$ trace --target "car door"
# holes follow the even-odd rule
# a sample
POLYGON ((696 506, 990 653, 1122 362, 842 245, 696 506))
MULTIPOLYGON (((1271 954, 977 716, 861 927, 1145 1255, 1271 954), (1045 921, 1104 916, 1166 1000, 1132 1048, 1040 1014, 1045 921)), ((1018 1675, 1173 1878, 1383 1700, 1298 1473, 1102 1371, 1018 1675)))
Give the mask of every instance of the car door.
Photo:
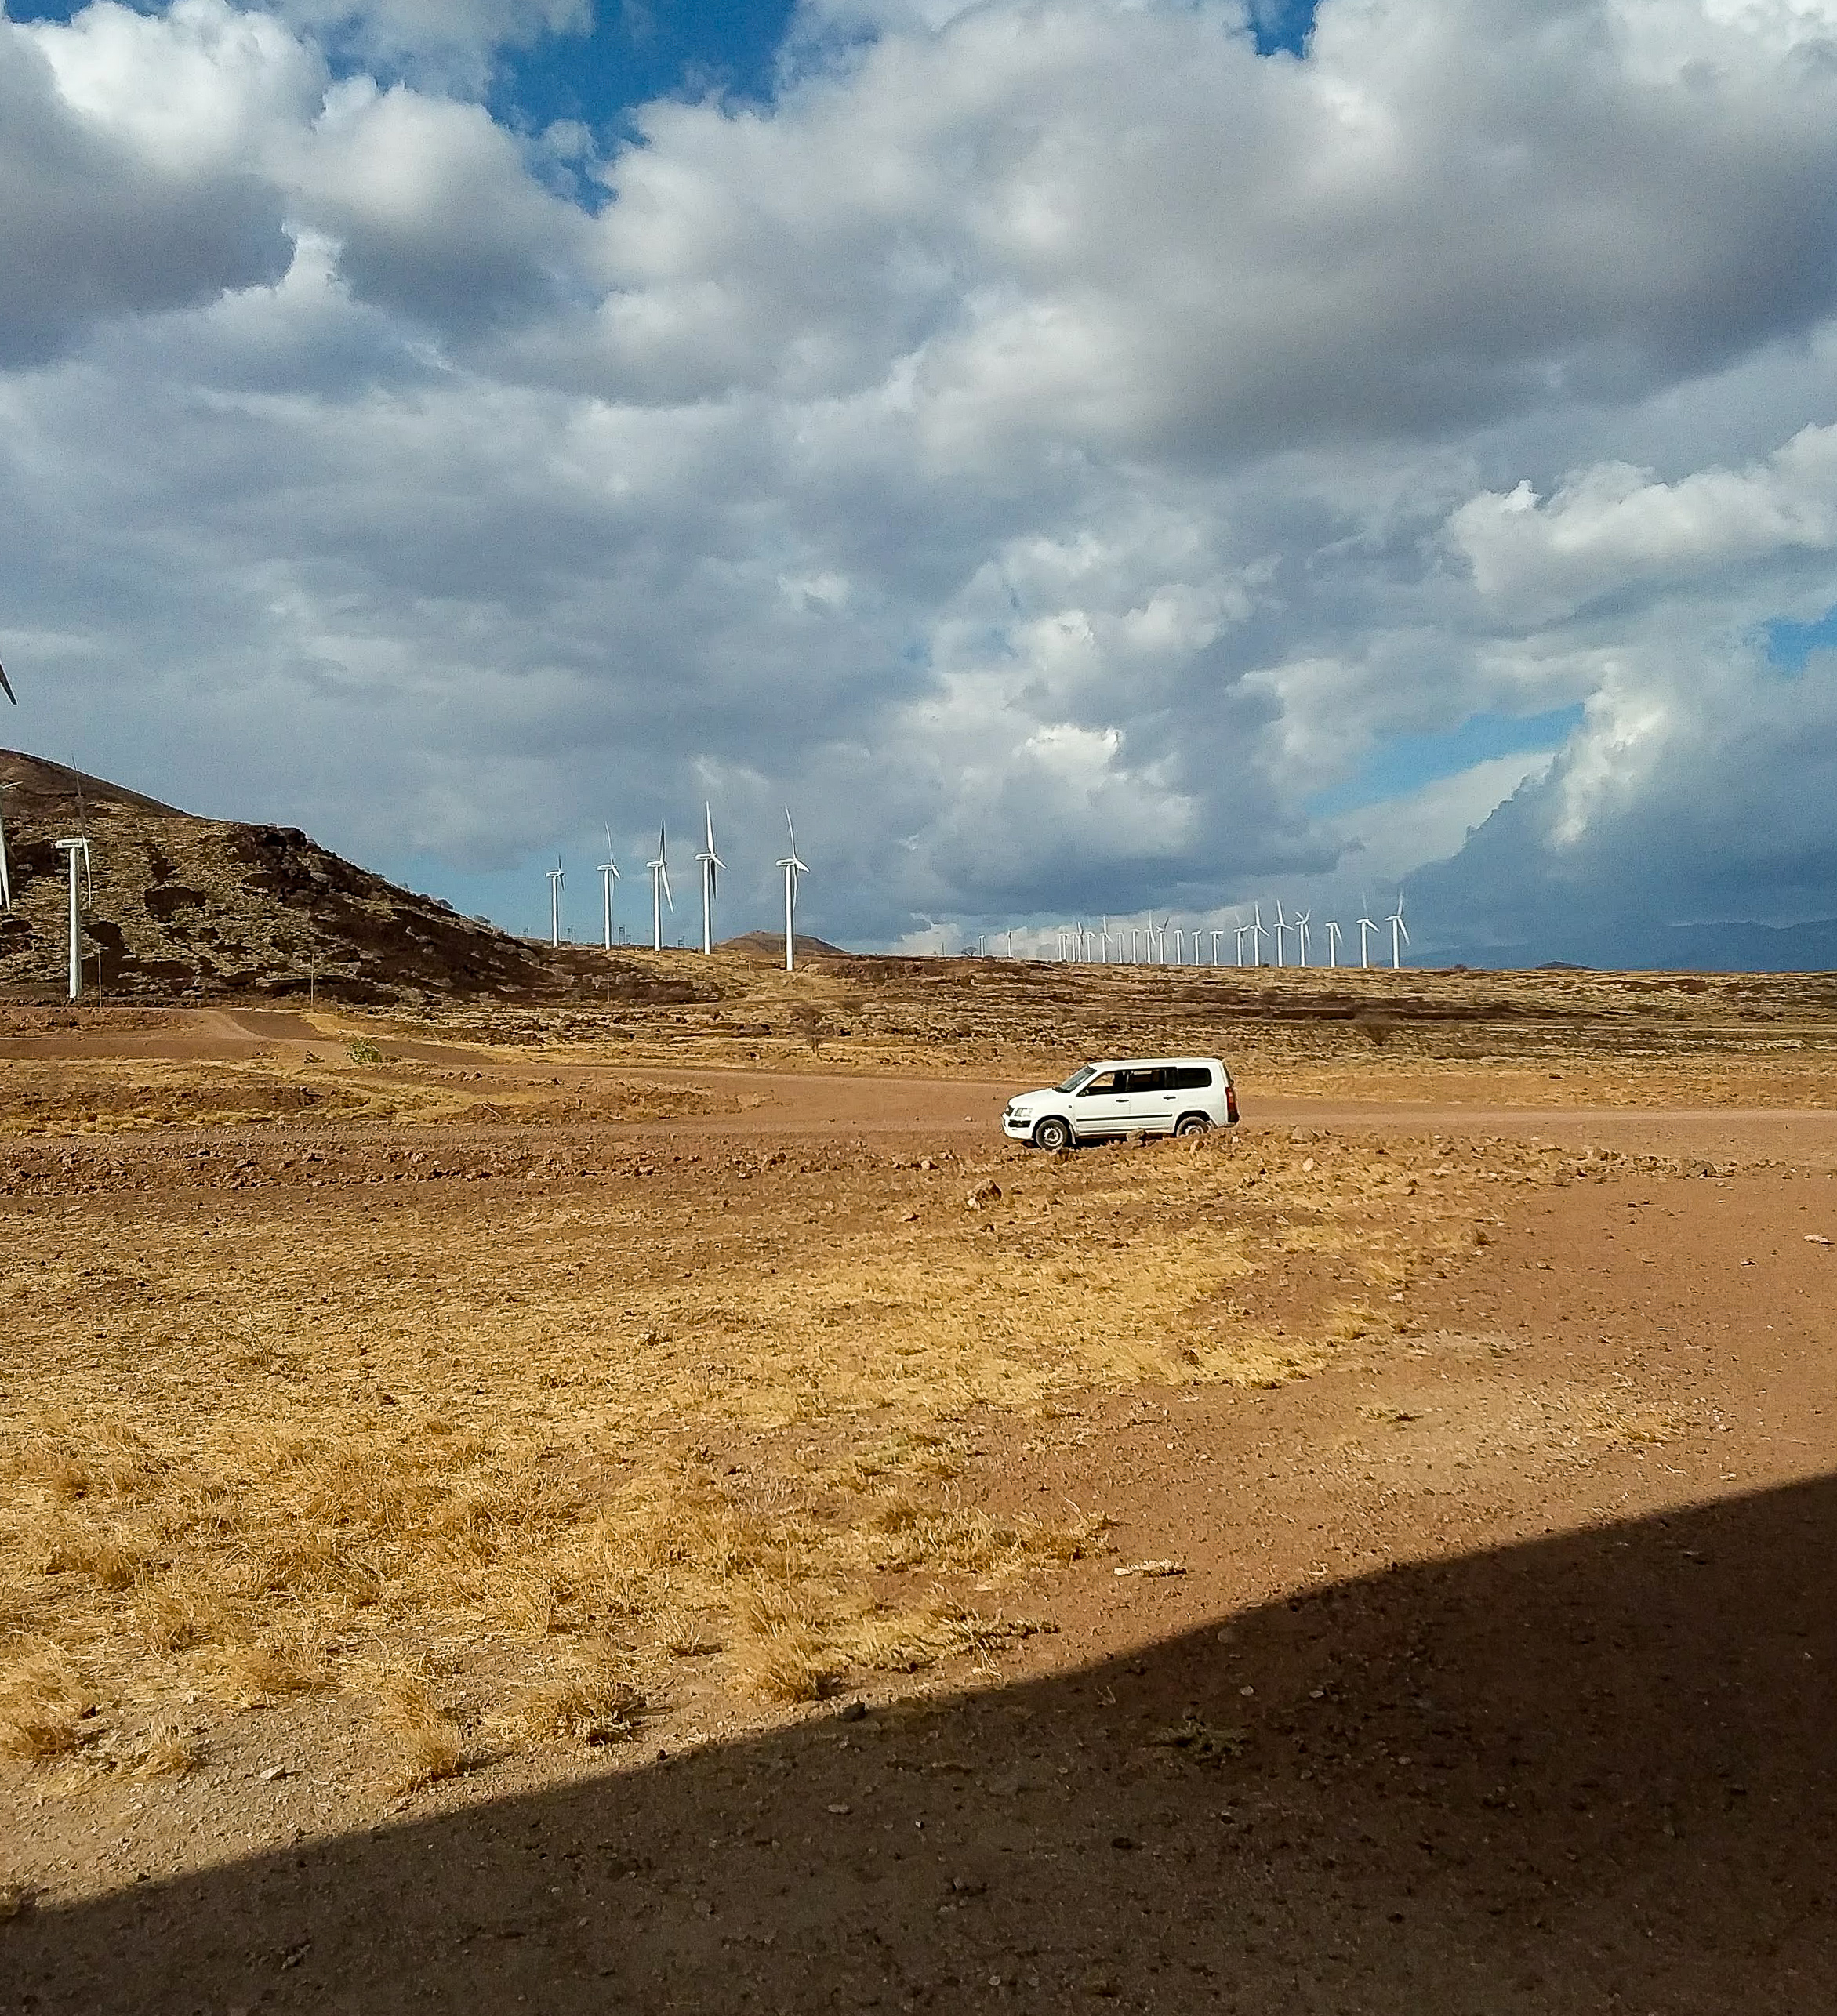
POLYGON ((1128 1073, 1114 1071, 1101 1071, 1084 1086, 1071 1104, 1071 1118, 1075 1130, 1080 1138, 1099 1137, 1122 1133, 1137 1123, 1128 1117, 1128 1073))
POLYGON ((1129 1113, 1128 1127, 1152 1133, 1171 1133, 1177 1115, 1176 1073, 1172 1068, 1156 1066, 1135 1068, 1129 1072, 1126 1101, 1129 1113))

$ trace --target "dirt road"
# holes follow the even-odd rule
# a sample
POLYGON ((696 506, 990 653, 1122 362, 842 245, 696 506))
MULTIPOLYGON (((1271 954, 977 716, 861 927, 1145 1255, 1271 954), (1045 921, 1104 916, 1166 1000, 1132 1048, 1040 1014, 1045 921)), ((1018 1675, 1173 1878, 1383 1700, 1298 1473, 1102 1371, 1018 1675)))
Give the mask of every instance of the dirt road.
MULTIPOLYGON (((1276 1389, 1127 1387, 1026 1416, 978 1416, 960 1497, 996 1509, 1075 1504, 1111 1514, 1113 1545, 1027 1598, 1056 1627, 936 1680, 890 1681, 721 1740, 692 1685, 630 1750, 539 1756, 433 1789, 405 1815, 323 1803, 328 1725, 315 1703, 265 1709, 223 1729, 209 1770, 176 1786, 114 1784, 57 1797, 17 1774, 4 1782, 5 1855, 34 1898, 0 1929, 0 2008, 55 2011, 410 2011, 1164 2010, 1487 2016, 1563 2011, 1813 2011, 1837 2007, 1832 1559, 1837 1546, 1837 1116, 1415 1111, 1269 1104, 1246 1122, 1245 1144, 1291 1126, 1538 1136, 1739 1168, 1501 1191, 1487 1243, 1411 1294, 1410 1329, 1276 1389)), ((986 1137, 968 1087, 795 1079, 739 1120, 646 1129, 645 1139, 745 1144, 775 1127, 951 1145, 986 1137)), ((163 1159, 180 1144, 85 1143, 82 1158, 163 1159)), ((1280 1280, 1249 1313, 1280 1315, 1280 1280)))

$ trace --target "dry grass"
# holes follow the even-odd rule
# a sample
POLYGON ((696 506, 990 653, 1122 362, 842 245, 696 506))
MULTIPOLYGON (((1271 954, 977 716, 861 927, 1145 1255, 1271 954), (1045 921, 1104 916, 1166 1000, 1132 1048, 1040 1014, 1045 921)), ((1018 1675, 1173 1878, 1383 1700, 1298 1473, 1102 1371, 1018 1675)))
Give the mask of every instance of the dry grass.
POLYGON ((532 1741, 566 1737, 594 1744, 627 1740, 634 1735, 645 1699, 623 1660, 604 1651, 583 1653, 568 1666, 520 1691, 506 1719, 515 1731, 532 1741))
POLYGON ((379 1723, 391 1749, 390 1789, 403 1794, 455 1775, 466 1762, 466 1745, 459 1724, 441 1706, 432 1676, 416 1666, 378 1670, 366 1681, 378 1704, 379 1723))
POLYGON ((906 1668, 1000 1645, 1020 1627, 988 1621, 971 1597, 1036 1575, 1102 1544, 1102 1516, 1054 1524, 981 1503, 962 1482, 989 1423, 1139 1380, 1265 1384, 1302 1374, 1403 1320, 1391 1294, 1462 1256, 1504 1185, 1556 1180, 1564 1158, 1527 1148, 1309 1137, 1236 1145, 1226 1137, 1065 1159, 1000 1155, 922 1171, 868 1151, 815 1150, 510 1180, 487 1158, 441 1156, 442 1180, 380 1180, 374 1149, 292 1162, 249 1162, 235 1190, 201 1177, 96 1198, 82 1173, 0 1202, 0 1335, 32 1339, 31 1355, 8 1362, 0 1430, 0 1661, 16 1662, 0 1706, 0 1748, 24 1759, 67 1754, 85 1703, 78 1671, 129 1703, 196 1691, 214 1703, 257 1706, 317 1688, 371 1694, 382 1703, 405 1786, 457 1770, 465 1745, 422 1662, 433 1648, 464 1647, 481 1718, 530 1741, 618 1726, 679 1659, 703 1660, 745 1692, 805 1702, 856 1670, 906 1668), (1004 1196, 992 1231, 962 1209, 964 1190, 997 1172, 1004 1196))
POLYGON ((156 1717, 136 1752, 126 1763, 124 1775, 143 1782, 184 1775, 197 1768, 203 1758, 203 1746, 194 1732, 175 1716, 169 1713, 156 1717))
POLYGON ((0 1755, 21 1761, 42 1763, 69 1756, 78 1749, 82 1718, 93 1703, 63 1653, 53 1648, 20 1660, 0 1678, 0 1755))

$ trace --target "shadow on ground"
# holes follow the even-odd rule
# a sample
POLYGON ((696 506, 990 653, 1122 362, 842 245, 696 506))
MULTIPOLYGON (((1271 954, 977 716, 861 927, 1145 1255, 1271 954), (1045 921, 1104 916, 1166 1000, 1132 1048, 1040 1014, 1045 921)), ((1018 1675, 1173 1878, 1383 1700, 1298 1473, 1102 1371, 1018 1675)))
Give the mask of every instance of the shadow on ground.
POLYGON ((1837 1869, 1832 1869, 1837 1481, 1818 1483, 1327 1587, 1101 1667, 657 1762, 586 1785, 282 1854, 0 1927, 0 2009, 57 2011, 761 2011, 987 2008, 1441 2012, 1811 2011, 1837 2007, 1837 1869))

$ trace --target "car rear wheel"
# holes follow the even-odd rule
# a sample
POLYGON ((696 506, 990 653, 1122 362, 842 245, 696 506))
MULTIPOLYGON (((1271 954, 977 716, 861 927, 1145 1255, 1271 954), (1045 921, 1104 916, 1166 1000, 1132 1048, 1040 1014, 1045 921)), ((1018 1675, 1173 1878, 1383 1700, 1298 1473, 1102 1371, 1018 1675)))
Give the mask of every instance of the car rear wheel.
POLYGON ((1178 1136, 1189 1136, 1211 1131, 1213 1124, 1209 1117, 1203 1113, 1193 1112, 1181 1116, 1174 1130, 1178 1136))
POLYGON ((1073 1137, 1069 1126, 1062 1118, 1050 1117, 1040 1122, 1034 1129, 1033 1138, 1035 1145, 1043 1150, 1056 1152, 1070 1148, 1073 1137))

